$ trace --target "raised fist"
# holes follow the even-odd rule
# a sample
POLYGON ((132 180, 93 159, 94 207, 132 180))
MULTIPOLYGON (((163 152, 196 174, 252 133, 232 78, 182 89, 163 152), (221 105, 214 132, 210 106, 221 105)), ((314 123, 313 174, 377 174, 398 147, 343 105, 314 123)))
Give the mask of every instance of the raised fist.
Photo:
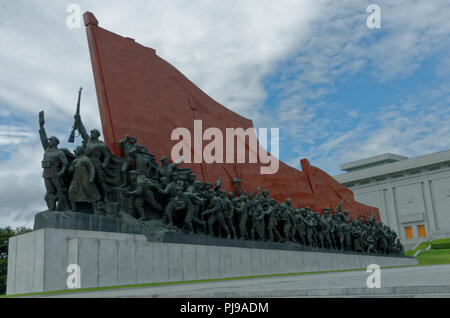
POLYGON ((41 128, 44 126, 45 122, 44 115, 44 111, 41 111, 39 114, 39 124, 41 128))

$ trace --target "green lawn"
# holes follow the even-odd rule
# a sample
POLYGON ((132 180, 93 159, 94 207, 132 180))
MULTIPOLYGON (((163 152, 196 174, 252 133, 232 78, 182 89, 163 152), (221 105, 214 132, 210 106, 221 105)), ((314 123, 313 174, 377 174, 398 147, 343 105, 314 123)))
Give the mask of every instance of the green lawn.
POLYGON ((448 239, 438 239, 431 242, 434 244, 439 244, 446 243, 450 243, 450 238, 446 238, 448 239))
POLYGON ((446 264, 450 264, 450 249, 442 249, 436 250, 430 249, 429 251, 425 251, 419 254, 417 257, 418 260, 420 265, 429 265, 446 264))
POLYGON ((419 265, 429 265, 446 264, 450 264, 450 249, 435 249, 431 248, 430 250, 426 251, 425 250, 429 245, 436 244, 450 244, 450 238, 445 239, 439 239, 431 241, 423 242, 417 246, 414 250, 406 251, 405 255, 409 256, 413 256, 418 250, 424 250, 417 256, 418 262, 419 260, 419 265))
POLYGON ((405 253, 406 256, 414 256, 415 253, 419 250, 424 250, 432 243, 429 241, 425 242, 423 242, 418 245, 415 249, 407 251, 405 253))

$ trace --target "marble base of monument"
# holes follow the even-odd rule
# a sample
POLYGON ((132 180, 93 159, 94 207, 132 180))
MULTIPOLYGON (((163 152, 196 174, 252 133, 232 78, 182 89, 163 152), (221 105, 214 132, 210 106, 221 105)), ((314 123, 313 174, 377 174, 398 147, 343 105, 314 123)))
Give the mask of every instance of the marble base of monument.
MULTIPOLYGON (((11 238, 9 242, 9 250, 7 284, 7 295, 15 294, 61 290, 66 290, 68 277, 67 268, 70 263, 80 265, 80 284, 82 288, 178 281, 182 281, 288 273, 364 268, 371 264, 385 266, 416 265, 416 258, 367 255, 352 253, 334 253, 319 251, 276 249, 284 243, 275 243, 270 247, 266 245, 257 246, 258 242, 241 244, 256 244, 252 247, 224 246, 214 239, 202 241, 207 244, 176 242, 189 236, 180 233, 167 234, 165 239, 173 242, 149 241, 145 235, 111 232, 45 228, 11 238)), ((237 240, 229 240, 237 244, 237 240)))

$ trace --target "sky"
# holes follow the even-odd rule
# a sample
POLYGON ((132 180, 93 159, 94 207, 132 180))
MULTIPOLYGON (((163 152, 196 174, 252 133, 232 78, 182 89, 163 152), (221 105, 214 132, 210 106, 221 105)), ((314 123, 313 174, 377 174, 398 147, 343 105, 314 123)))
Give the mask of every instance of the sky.
POLYGON ((308 158, 312 164, 332 175, 340 174, 339 164, 388 152, 411 157, 450 149, 450 2, 446 0, 421 1, 307 0, 227 0, 109 1, 15 0, 0 3, 0 226, 33 226, 34 214, 45 209, 44 195, 45 191, 40 163, 43 153, 38 134, 38 112, 45 110, 47 134, 59 137, 62 147, 73 149, 66 141, 71 129, 79 86, 83 88, 81 115, 87 127, 101 127, 92 71, 84 26, 69 28, 66 21, 73 11, 67 12, 69 4, 79 5, 81 12, 90 11, 97 17, 100 26, 120 35, 133 38, 139 43, 155 49, 158 55, 173 65, 209 95, 220 103, 253 121, 255 128, 279 128, 280 159, 298 169, 300 158, 308 158), (381 28, 369 28, 366 22, 371 13, 365 10, 372 3, 380 7, 381 28))

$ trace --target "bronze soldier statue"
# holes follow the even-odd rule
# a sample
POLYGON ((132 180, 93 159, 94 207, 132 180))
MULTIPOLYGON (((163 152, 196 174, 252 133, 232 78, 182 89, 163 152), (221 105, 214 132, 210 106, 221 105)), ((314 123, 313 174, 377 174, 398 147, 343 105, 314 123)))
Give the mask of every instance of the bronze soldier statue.
POLYGON ((194 212, 195 210, 190 198, 192 196, 184 192, 184 185, 182 181, 178 181, 176 182, 172 182, 167 185, 166 189, 160 190, 164 193, 169 193, 171 196, 167 205, 164 210, 164 214, 168 221, 168 226, 174 227, 174 212, 185 212, 184 224, 182 224, 187 226, 189 231, 193 232, 192 224, 194 212), (185 222, 187 218, 188 222, 185 222))
POLYGON ((343 220, 339 218, 335 226, 336 231, 336 235, 337 241, 339 245, 339 249, 342 251, 344 251, 345 247, 345 233, 347 230, 347 225, 343 220))
POLYGON ((322 219, 319 213, 315 213, 314 216, 316 220, 317 226, 316 224, 317 233, 316 238, 317 236, 317 241, 318 247, 323 248, 325 248, 325 240, 324 233, 326 230, 324 226, 326 226, 327 225, 322 222, 322 219))
POLYGON ((343 215, 342 216, 343 221, 346 225, 346 229, 344 233, 345 247, 346 250, 348 251, 352 251, 353 249, 352 243, 351 228, 351 224, 350 220, 348 216, 349 212, 348 210, 345 210, 343 215))
POLYGON ((313 216, 313 212, 311 210, 307 205, 305 208, 305 213, 304 222, 306 226, 306 235, 308 246, 312 247, 316 247, 317 243, 315 235, 315 231, 317 223, 313 216))
POLYGON ((208 215, 208 228, 209 236, 214 236, 214 223, 218 222, 221 230, 223 230, 226 234, 226 238, 231 239, 231 234, 225 222, 223 213, 223 209, 221 200, 213 189, 209 189, 208 194, 209 204, 207 210, 203 211, 202 216, 208 215))
POLYGON ((237 198, 235 211, 238 217, 239 231, 241 241, 242 240, 246 239, 245 240, 249 238, 247 227, 247 222, 249 213, 248 206, 248 197, 244 194, 246 193, 241 193, 241 195, 237 198))
POLYGON ((67 191, 62 178, 64 174, 65 174, 69 164, 66 155, 63 150, 58 148, 59 142, 58 138, 53 136, 48 138, 44 127, 45 123, 43 110, 39 114, 39 122, 40 128, 39 132, 42 146, 44 150, 44 154, 42 163, 44 183, 47 191, 45 198, 49 211, 57 211, 70 210, 70 208, 66 192, 67 191))
POLYGON ((195 223, 197 227, 201 227, 204 231, 206 228, 206 222, 202 221, 199 217, 199 207, 204 206, 205 200, 200 195, 194 185, 190 186, 183 194, 186 198, 185 200, 188 201, 186 213, 184 221, 184 226, 189 230, 187 231, 191 234, 195 233, 193 224, 195 223))
POLYGON ((288 198, 285 202, 280 205, 280 209, 279 218, 281 222, 283 231, 284 239, 286 241, 292 241, 296 239, 292 237, 291 226, 292 226, 290 212, 290 199, 288 198))
POLYGON ((255 233, 257 236, 259 240, 265 240, 265 227, 266 229, 265 222, 265 214, 262 206, 260 202, 256 201, 254 212, 254 222, 253 224, 255 229, 255 233))
POLYGON ((269 241, 273 242, 274 241, 282 241, 282 238, 277 228, 278 225, 279 213, 280 208, 275 199, 270 199, 269 207, 268 208, 264 214, 268 216, 267 225, 267 231, 269 235, 269 241))
POLYGON ((371 230, 373 231, 369 231, 368 235, 365 237, 365 241, 364 242, 366 247, 365 251, 368 253, 371 253, 376 254, 377 252, 375 246, 375 239, 376 235, 375 230, 371 230))
POLYGON ((136 164, 134 156, 133 158, 133 153, 138 151, 138 146, 136 137, 131 137, 126 133, 125 137, 118 142, 124 153, 124 160, 121 169, 122 187, 124 187, 128 184, 129 178, 128 172, 132 170, 136 170, 136 164))
POLYGON ((300 209, 295 209, 295 213, 297 232, 300 240, 300 244, 305 245, 306 245, 306 226, 305 224, 303 215, 305 210, 304 208, 300 209))
POLYGON ((155 199, 152 188, 154 189, 159 186, 156 182, 148 178, 144 175, 140 175, 137 171, 133 170, 129 172, 129 173, 132 184, 135 188, 133 191, 129 191, 128 194, 136 196, 134 201, 136 210, 137 210, 140 216, 140 220, 146 221, 148 218, 144 208, 144 203, 147 202, 155 209, 159 212, 162 212, 162 207, 155 199))
POLYGON ((325 245, 330 249, 334 249, 336 247, 333 243, 332 236, 334 236, 334 223, 329 214, 330 209, 329 208, 325 208, 322 217, 322 225, 324 236, 325 245))
POLYGON ((154 156, 148 153, 147 147, 139 145, 133 155, 135 163, 135 168, 138 173, 142 175, 144 175, 148 177, 152 177, 152 171, 157 167, 155 162, 154 161, 154 156))
POLYGON ((97 203, 101 198, 100 194, 94 182, 95 180, 95 168, 90 159, 85 154, 83 146, 78 146, 75 151, 76 157, 69 166, 68 171, 74 175, 70 184, 68 193, 71 206, 73 211, 76 211, 77 207, 77 203, 85 202, 91 204, 94 214, 97 214, 97 203))
POLYGON ((230 231, 233 239, 237 238, 236 230, 234 226, 234 219, 233 221, 234 213, 234 206, 232 202, 233 194, 233 192, 229 192, 228 197, 226 191, 222 190, 220 192, 221 196, 220 197, 222 201, 223 207, 223 212, 226 224, 230 231))
POLYGON ((73 117, 75 117, 76 124, 81 135, 85 146, 85 153, 92 162, 95 168, 95 177, 96 181, 100 186, 103 192, 103 198, 104 202, 109 202, 109 191, 108 187, 106 183, 106 175, 105 171, 111 159, 111 155, 109 150, 104 142, 99 140, 100 135, 100 131, 96 129, 91 130, 90 136, 88 135, 85 127, 81 120, 81 116, 77 114, 73 117))
POLYGON ((166 177, 169 181, 173 181, 175 178, 176 173, 175 168, 182 162, 178 162, 172 163, 170 164, 168 159, 166 156, 162 156, 164 157, 161 157, 161 163, 162 164, 157 167, 156 172, 159 178, 164 177, 166 177))

